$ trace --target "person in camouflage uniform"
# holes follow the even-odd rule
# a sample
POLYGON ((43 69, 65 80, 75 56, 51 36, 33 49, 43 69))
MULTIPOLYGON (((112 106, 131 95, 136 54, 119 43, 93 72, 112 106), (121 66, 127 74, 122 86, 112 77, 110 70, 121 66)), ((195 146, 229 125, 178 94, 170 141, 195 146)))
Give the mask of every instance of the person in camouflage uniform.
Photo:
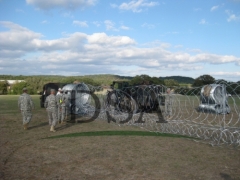
POLYGON ((165 98, 165 117, 168 119, 170 119, 172 115, 172 109, 173 101, 173 97, 171 91, 171 89, 169 88, 167 88, 167 94, 165 98))
POLYGON ((70 98, 68 92, 69 91, 65 91, 64 93, 65 99, 65 105, 64 103, 65 107, 64 105, 65 113, 65 119, 67 119, 70 112, 69 106, 70 102, 70 98))
POLYGON ((46 109, 48 113, 49 123, 50 127, 51 126, 50 130, 51 132, 55 132, 56 131, 55 128, 57 121, 58 121, 57 116, 57 100, 55 94, 55 90, 53 89, 51 89, 51 94, 48 96, 47 97, 45 101, 44 106, 46 109))
POLYGON ((27 130, 28 129, 28 125, 32 118, 32 112, 31 112, 34 108, 34 104, 32 100, 32 99, 28 93, 27 95, 27 88, 23 88, 23 95, 22 93, 18 99, 18 107, 22 114, 23 118, 23 125, 25 130, 27 130))
POLYGON ((62 124, 64 120, 67 119, 68 111, 69 101, 69 97, 67 93, 65 91, 63 95, 62 110, 62 124))
POLYGON ((64 123, 64 120, 66 116, 66 108, 67 100, 67 96, 64 92, 63 94, 63 90, 60 90, 60 94, 56 96, 58 107, 58 117, 59 123, 64 123))
POLYGON ((60 87, 59 90, 56 96, 57 104, 57 117, 59 124, 61 121, 62 108, 61 103, 62 105, 62 101, 63 95, 62 90, 60 87))

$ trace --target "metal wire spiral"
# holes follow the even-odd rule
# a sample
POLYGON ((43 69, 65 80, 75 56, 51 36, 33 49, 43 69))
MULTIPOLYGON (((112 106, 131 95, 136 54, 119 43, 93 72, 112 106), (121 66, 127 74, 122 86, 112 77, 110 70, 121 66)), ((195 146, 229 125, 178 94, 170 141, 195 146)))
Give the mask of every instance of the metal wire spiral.
MULTIPOLYGON (((240 84, 234 83, 228 83, 219 81, 211 85, 200 87, 190 88, 174 87, 170 87, 173 91, 172 115, 169 120, 165 118, 165 106, 164 102, 166 94, 167 87, 162 85, 149 85, 126 87, 125 89, 109 91, 103 95, 95 95, 94 93, 90 93, 83 95, 87 101, 76 102, 78 109, 82 109, 79 112, 82 116, 95 117, 97 111, 97 119, 106 120, 109 122, 113 122, 120 126, 130 126, 128 125, 138 126, 148 131, 159 133, 169 133, 188 136, 198 138, 213 145, 224 145, 236 147, 240 147, 240 84)), ((95 88, 90 85, 86 85, 92 88, 93 90, 95 88)), ((76 97, 82 97, 80 94, 76 97)), ((86 88, 84 92, 86 93, 86 88)))

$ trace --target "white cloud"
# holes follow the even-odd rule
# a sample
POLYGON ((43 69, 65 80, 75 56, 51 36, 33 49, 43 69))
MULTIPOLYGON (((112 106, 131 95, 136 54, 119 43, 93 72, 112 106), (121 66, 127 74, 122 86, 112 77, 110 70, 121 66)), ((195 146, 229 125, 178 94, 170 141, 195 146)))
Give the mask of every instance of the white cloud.
POLYGON ((233 63, 237 63, 235 64, 240 65, 239 62, 240 64, 240 58, 234 57, 236 56, 228 55, 220 55, 204 53, 200 53, 196 55, 189 58, 190 62, 203 62, 212 64, 216 64, 233 63))
POLYGON ((49 10, 55 8, 71 9, 84 8, 88 6, 92 6, 96 4, 97 0, 26 0, 26 3, 34 6, 40 9, 45 10, 49 10))
POLYGON ((218 6, 213 6, 210 11, 214 11, 218 9, 220 7, 218 6))
POLYGON ((109 20, 105 20, 104 23, 106 27, 106 30, 118 31, 119 30, 115 27, 115 23, 109 20))
POLYGON ((240 79, 240 72, 225 72, 221 71, 219 72, 214 72, 211 74, 216 75, 220 76, 219 75, 221 76, 223 75, 230 76, 228 75, 233 76, 239 76, 240 79))
POLYGON ((236 81, 240 81, 240 72, 231 72, 225 71, 227 72, 220 71, 218 72, 211 72, 210 75, 214 77, 216 78, 214 79, 231 79, 231 81, 238 82, 236 81))
POLYGON ((101 25, 101 22, 97 21, 94 21, 93 24, 98 27, 102 26, 101 25))
POLYGON ((142 75, 142 72, 158 73, 164 70, 169 71, 199 71, 207 64, 212 64, 217 65, 231 63, 240 66, 240 58, 235 56, 204 53, 200 51, 196 51, 191 54, 187 52, 172 52, 169 47, 172 45, 165 43, 153 43, 151 47, 139 47, 135 40, 127 36, 110 36, 105 33, 100 33, 88 34, 77 32, 70 34, 66 34, 61 38, 51 40, 43 39, 43 35, 11 22, 2 21, 0 24, 9 30, 4 31, 0 31, 0 63, 1 73, 16 73, 21 74, 25 73, 32 74, 57 74, 61 73, 65 75, 68 71, 70 75, 77 72, 80 74, 113 73, 115 74, 124 73, 124 67, 128 66, 133 68, 131 72, 136 72, 140 69, 145 70, 137 72, 142 75), (123 69, 120 71, 115 69, 123 69))
POLYGON ((74 17, 74 15, 70 12, 65 12, 61 15, 64 16, 62 17, 69 18, 73 19, 74 17))
POLYGON ((240 21, 240 15, 236 15, 231 12, 232 11, 227 10, 224 12, 226 12, 228 16, 227 20, 228 22, 235 21, 240 21))
POLYGON ((179 49, 183 48, 183 45, 176 45, 173 47, 179 49))
POLYGON ((198 49, 189 49, 188 47, 187 51, 189 52, 196 53, 202 53, 202 50, 198 49))
POLYGON ((89 35, 88 34, 87 39, 89 43, 89 44, 93 44, 106 45, 111 47, 112 46, 123 46, 134 45, 135 43, 136 42, 132 39, 126 36, 109 36, 104 33, 93 33, 95 34, 89 35))
POLYGON ((88 27, 88 25, 86 21, 80 21, 74 20, 73 23, 73 25, 76 25, 82 27, 88 27))
POLYGON ((205 19, 200 19, 202 20, 198 23, 203 25, 207 23, 205 19))
POLYGON ((157 2, 152 2, 154 1, 149 2, 146 0, 133 0, 128 3, 125 2, 120 5, 112 4, 110 5, 114 8, 117 7, 121 10, 129 10, 137 13, 141 12, 145 9, 151 7, 153 7, 159 5, 159 3, 157 2))
POLYGON ((145 23, 140 26, 146 28, 151 29, 155 28, 155 25, 146 23, 145 23))
POLYGON ((1 38, 0 44, 1 50, 7 50, 14 49, 22 51, 34 50, 34 48, 32 42, 33 40, 41 38, 43 36, 39 33, 33 32, 26 28, 8 21, 0 21, 0 25, 6 28, 10 29, 10 31, 0 32, 0 40, 1 38))
POLYGON ((130 28, 126 26, 122 25, 120 28, 120 29, 125 30, 129 30, 130 28))
POLYGON ((188 64, 180 63, 178 64, 172 64, 166 65, 166 67, 164 68, 169 69, 180 69, 186 71, 190 71, 194 70, 194 71, 203 69, 203 66, 192 64, 188 64))
POLYGON ((203 10, 200 8, 195 8, 192 10, 197 12, 203 10))
POLYGON ((40 23, 44 24, 48 24, 48 21, 46 20, 44 20, 40 23))
POLYGON ((54 40, 42 40, 43 35, 39 33, 34 32, 26 28, 20 26, 11 22, 1 21, 0 24, 1 25, 5 27, 10 29, 9 31, 1 32, 0 33, 0 40, 1 38, 0 45, 0 50, 10 50, 14 51, 14 49, 17 50, 24 52, 41 51, 46 51, 65 50, 71 48, 75 49, 80 47, 81 46, 80 42, 84 40, 86 37, 86 35, 81 33, 74 33, 70 35, 66 38, 62 38, 54 40))
POLYGON ((110 6, 113 8, 117 8, 119 6, 116 4, 112 4, 111 2, 110 6))

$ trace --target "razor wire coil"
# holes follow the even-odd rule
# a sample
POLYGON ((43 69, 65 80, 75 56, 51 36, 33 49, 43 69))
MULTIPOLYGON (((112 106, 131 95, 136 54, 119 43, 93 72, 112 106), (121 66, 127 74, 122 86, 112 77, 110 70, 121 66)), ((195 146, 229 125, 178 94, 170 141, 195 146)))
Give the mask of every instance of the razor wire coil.
MULTIPOLYGON (((78 94, 75 99, 75 104, 71 104, 71 106, 78 106, 74 112, 79 115, 92 117, 97 110, 98 112, 98 119, 106 120, 109 122, 113 122, 120 126, 135 126, 140 127, 148 131, 159 133, 169 133, 188 136, 198 138, 209 143, 210 144, 216 146, 224 145, 236 147, 240 147, 240 84, 236 83, 227 83, 223 81, 218 81, 213 84, 200 87, 189 88, 175 87, 170 87, 174 91, 172 94, 173 99, 172 106, 172 116, 165 122, 166 109, 165 100, 167 87, 162 85, 146 85, 127 87, 110 91, 103 95, 98 96, 100 104, 97 105, 91 95, 94 90, 94 86, 82 84, 68 86, 68 90, 71 91, 76 90, 78 94), (84 103, 79 102, 83 100, 84 98, 84 103)), ((95 89, 100 89, 97 86, 95 89)))

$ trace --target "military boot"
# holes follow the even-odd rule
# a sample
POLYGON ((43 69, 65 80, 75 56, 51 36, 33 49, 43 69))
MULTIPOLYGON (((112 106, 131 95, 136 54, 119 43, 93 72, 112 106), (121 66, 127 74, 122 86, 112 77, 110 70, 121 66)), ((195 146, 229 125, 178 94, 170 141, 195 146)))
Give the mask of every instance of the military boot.
POLYGON ((51 126, 50 132, 51 131, 52 132, 56 132, 56 129, 55 131, 54 126, 51 126))
POLYGON ((27 130, 28 128, 28 124, 27 123, 22 126, 24 126, 24 130, 27 130))

